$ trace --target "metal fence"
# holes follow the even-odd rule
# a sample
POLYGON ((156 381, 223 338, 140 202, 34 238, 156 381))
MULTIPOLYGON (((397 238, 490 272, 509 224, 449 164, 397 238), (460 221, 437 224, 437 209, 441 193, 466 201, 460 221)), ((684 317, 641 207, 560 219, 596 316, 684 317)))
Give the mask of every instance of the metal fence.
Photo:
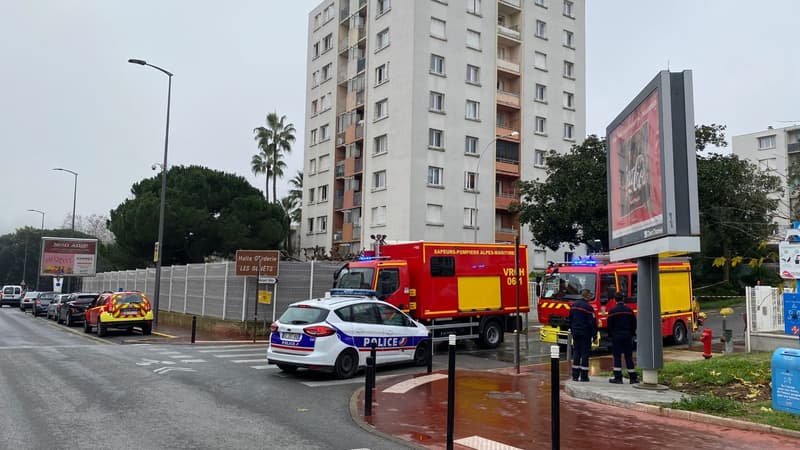
POLYGON ((748 331, 757 332, 783 331, 784 327, 783 297, 777 287, 766 286, 746 287, 746 299, 747 327, 748 331))

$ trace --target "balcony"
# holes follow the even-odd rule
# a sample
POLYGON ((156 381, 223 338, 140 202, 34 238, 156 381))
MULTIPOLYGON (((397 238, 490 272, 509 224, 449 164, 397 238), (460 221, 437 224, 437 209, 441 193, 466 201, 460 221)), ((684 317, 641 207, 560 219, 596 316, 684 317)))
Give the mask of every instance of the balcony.
POLYGON ((521 0, 499 0, 500 4, 507 6, 509 6, 518 10, 522 9, 521 8, 521 0))
POLYGON ((497 158, 495 165, 495 170, 497 174, 502 175, 517 177, 519 177, 520 173, 520 166, 518 161, 514 161, 505 159, 497 158))
POLYGON ((341 54, 345 52, 349 49, 350 45, 349 44, 349 40, 346 35, 345 36, 339 39, 338 46, 338 50, 339 54, 341 54))
POLYGON ((339 13, 340 23, 344 22, 349 19, 350 14, 348 2, 345 2, 345 5, 341 7, 339 13))
POLYGON ((504 59, 498 58, 496 63, 498 69, 508 73, 516 75, 520 75, 520 67, 519 63, 508 59, 504 59))
POLYGON ((344 197, 342 192, 341 191, 337 191, 334 196, 334 209, 337 210, 342 209, 343 203, 343 199, 344 197))
POLYGON ((345 133, 343 132, 339 132, 341 133, 337 133, 336 138, 336 146, 340 146, 345 144, 345 133))
POLYGON ((517 235, 517 231, 515 229, 497 228, 495 234, 495 242, 501 243, 513 243, 517 235))
POLYGON ((360 206, 362 202, 362 195, 361 191, 345 191, 343 197, 343 202, 342 209, 350 209, 355 208, 360 206))
POLYGON ((514 120, 500 120, 499 116, 496 122, 496 136, 501 136, 503 140, 519 142, 519 135, 515 136, 511 136, 512 133, 515 132, 519 133, 520 127, 518 121, 514 120))
POLYGON ((496 103, 515 108, 520 108, 520 98, 518 93, 516 93, 505 91, 497 90, 496 97, 496 103))
POLYGON ((343 240, 342 237, 342 231, 334 231, 333 234, 333 240, 336 244, 336 242, 340 242, 343 240))
POLYGON ((363 72, 365 69, 366 63, 366 59, 364 58, 359 58, 357 61, 357 66, 356 64, 357 69, 356 72, 359 73, 363 72))
POLYGON ((498 36, 503 37, 510 39, 515 43, 519 43, 521 40, 521 34, 518 30, 519 27, 516 25, 510 26, 506 26, 498 24, 497 28, 498 30, 498 36))
POLYGON ((334 172, 336 178, 340 178, 345 176, 345 165, 344 161, 341 161, 337 163, 336 164, 334 172))
POLYGON ((498 209, 508 211, 513 203, 519 203, 519 192, 500 192, 496 194, 495 201, 495 208, 498 209))
POLYGON ((800 142, 795 142, 797 143, 792 143, 788 144, 788 148, 787 151, 789 154, 795 153, 799 153, 800 151, 800 142))
POLYGON ((343 161, 344 165, 343 168, 344 172, 344 176, 349 177, 356 175, 361 173, 363 169, 363 159, 360 157, 355 157, 353 158, 348 158, 343 161))

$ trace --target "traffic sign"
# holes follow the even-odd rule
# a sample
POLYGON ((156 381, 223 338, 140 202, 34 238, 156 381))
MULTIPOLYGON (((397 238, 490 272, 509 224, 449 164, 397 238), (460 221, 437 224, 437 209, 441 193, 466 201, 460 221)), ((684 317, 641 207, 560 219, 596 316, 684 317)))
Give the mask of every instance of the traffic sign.
POLYGON ((276 250, 236 250, 236 276, 258 276, 258 275, 270 277, 276 277, 278 274, 278 265, 280 257, 280 252, 276 250))
POLYGON ((271 292, 267 291, 260 291, 259 294, 258 299, 258 303, 265 304, 271 304, 272 294, 271 292))
POLYGON ((271 277, 265 277, 263 276, 259 278, 259 283, 266 284, 276 284, 277 282, 277 278, 271 277))

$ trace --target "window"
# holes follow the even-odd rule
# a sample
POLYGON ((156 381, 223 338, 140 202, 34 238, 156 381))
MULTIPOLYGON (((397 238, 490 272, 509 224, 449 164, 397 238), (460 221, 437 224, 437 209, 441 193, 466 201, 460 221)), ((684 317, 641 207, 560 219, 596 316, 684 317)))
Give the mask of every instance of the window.
POLYGON ((466 0, 467 6, 467 12, 472 14, 479 15, 481 14, 481 0, 466 0))
POLYGON ((431 186, 443 186, 443 168, 439 167, 432 166, 428 166, 427 184, 431 186))
POLYGON ((546 164, 545 159, 546 161, 546 153, 544 150, 540 150, 536 149, 534 155, 534 166, 537 167, 544 167, 546 164))
POLYGON ((330 170, 330 156, 331 155, 327 154, 319 157, 318 169, 320 173, 328 170, 330 170))
POLYGON ((573 140, 574 140, 574 126, 573 124, 565 123, 564 126, 563 135, 564 139, 573 140))
POLYGON ((326 140, 330 139, 330 132, 329 134, 330 127, 327 123, 326 125, 323 125, 319 128, 320 132, 320 142, 326 141, 326 140))
POLYGON ((373 173, 372 182, 372 190, 381 190, 386 188, 386 170, 381 170, 383 171, 378 171, 373 173))
POLYGON ((375 72, 376 86, 385 83, 389 78, 389 64, 388 62, 376 67, 375 72))
POLYGON ((442 224, 442 205, 432 204, 427 204, 426 209, 426 223, 433 224, 442 224))
POLYGON ((388 149, 388 138, 386 134, 375 137, 374 139, 373 154, 377 155, 380 154, 387 153, 388 149))
POLYGON ((321 43, 317 42, 313 45, 313 58, 318 58, 320 54, 320 44, 321 43))
POLYGON ((536 101, 545 102, 546 100, 546 86, 541 84, 536 84, 535 87, 535 99, 536 101))
POLYGON ((326 81, 331 79, 332 77, 332 63, 329 63, 322 67, 322 81, 326 81))
POLYGON ((536 52, 534 54, 534 67, 541 70, 547 70, 547 62, 546 53, 536 52))
POLYGON ((771 136, 758 137, 758 149, 760 150, 774 148, 776 147, 776 135, 769 135, 771 136))
POLYGON ((473 228, 477 227, 477 212, 475 208, 464 208, 464 226, 468 228, 473 228))
POLYGON ((328 34, 328 35, 324 37, 322 41, 323 43, 323 51, 326 51, 331 49, 333 40, 332 34, 328 34))
POLYGON ((767 159, 760 159, 759 162, 759 169, 763 171, 775 171, 777 167, 776 164, 776 158, 769 158, 767 159))
POLYGON ((565 78, 574 78, 574 63, 573 63, 569 61, 564 61, 564 72, 563 74, 565 78))
POLYGON ((442 39, 446 39, 446 21, 436 18, 431 18, 430 29, 430 35, 435 38, 442 39))
POLYGON ((310 175, 314 175, 316 172, 316 159, 312 159, 310 160, 309 161, 309 173, 310 175))
POLYGON ((444 61, 445 61, 444 57, 439 55, 431 54, 430 61, 430 73, 440 75, 444 75, 445 71, 444 61))
POLYGON ((317 218, 317 222, 316 226, 317 230, 317 233, 325 233, 327 230, 327 216, 320 216, 318 217, 317 218))
POLYGON ((312 87, 314 87, 318 86, 319 82, 319 71, 317 70, 312 73, 312 87))
POLYGON ((546 39, 546 24, 545 22, 540 20, 536 20, 535 29, 535 36, 539 38, 546 39))
POLYGON ((476 66, 467 64, 466 69, 466 82, 472 84, 479 85, 480 81, 480 68, 476 66))
POLYGON ((377 33, 376 38, 376 49, 379 50, 389 46, 390 42, 389 28, 387 28, 377 33))
POLYGON ((546 132, 546 119, 543 117, 539 116, 535 117, 535 133, 538 134, 545 134, 546 132))
POLYGON ((328 94, 323 95, 320 100, 321 106, 321 111, 325 111, 331 108, 331 100, 332 94, 330 93, 326 93, 328 94))
POLYGON ((429 106, 429 110, 433 112, 444 112, 444 94, 436 92, 430 92, 429 106))
POLYGON ((388 99, 384 99, 375 103, 375 113, 374 117, 376 121, 377 120, 384 118, 388 116, 388 99))
POLYGON ((381 15, 389 11, 391 7, 390 4, 390 0, 378 0, 377 5, 377 10, 376 17, 381 15))
POLYGON ((308 229, 307 233, 311 235, 314 231, 314 218, 309 218, 307 221, 307 225, 308 229))
POLYGON ((312 116, 317 114, 319 111, 319 105, 318 100, 312 100, 311 107, 311 112, 312 116))
POLYGON ((334 14, 333 10, 334 6, 332 4, 328 6, 323 10, 323 23, 324 23, 334 18, 334 14))
POLYGON ((465 153, 475 155, 477 154, 478 146, 478 137, 466 136, 465 141, 465 153))
POLYGON ((564 0, 563 5, 563 15, 572 18, 574 18, 574 14, 573 7, 574 6, 573 2, 568 0, 564 0))
POLYGON ((477 50, 481 50, 480 41, 480 33, 476 31, 467 29, 466 46, 473 49, 477 50))
POLYGON ((432 256, 430 259, 431 269, 430 273, 432 277, 450 277, 455 276, 455 258, 452 256, 432 256))
POLYGON ((310 132, 310 145, 314 145, 318 142, 317 138, 318 130, 316 129, 312 129, 310 132))
POLYGON ((473 192, 477 190, 477 182, 478 174, 475 172, 465 171, 464 185, 464 189, 467 191, 473 192))
POLYGON ((315 200, 314 199, 315 189, 313 188, 309 188, 308 193, 308 204, 313 204, 315 200))
POLYGON ((479 109, 480 105, 478 101, 468 100, 466 102, 466 118, 472 120, 479 120, 479 109))
POLYGON ((431 128, 429 131, 429 147, 434 148, 440 149, 444 147, 443 142, 443 131, 441 130, 431 128))
POLYGON ((386 206, 379 206, 371 208, 371 224, 374 226, 386 225, 386 206))
POLYGON ((568 30, 564 30, 564 40, 563 45, 569 48, 574 48, 574 34, 573 32, 568 30))
POLYGON ((544 2, 547 0, 535 0, 535 4, 539 6, 546 7, 546 3, 544 2))
POLYGON ((328 185, 323 185, 318 188, 319 198, 319 202, 326 202, 328 199, 328 185))
POLYGON ((563 92, 564 96, 564 107, 565 107, 569 109, 573 109, 574 107, 574 94, 570 92, 565 91, 563 92))

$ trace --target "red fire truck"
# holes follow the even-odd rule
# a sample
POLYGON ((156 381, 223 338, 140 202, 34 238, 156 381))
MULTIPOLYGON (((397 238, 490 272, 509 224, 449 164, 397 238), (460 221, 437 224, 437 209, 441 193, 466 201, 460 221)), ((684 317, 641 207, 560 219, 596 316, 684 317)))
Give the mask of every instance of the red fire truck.
POLYGON ((398 307, 431 329, 435 339, 453 333, 460 339, 476 339, 483 345, 490 348, 497 347, 503 340, 503 333, 514 329, 520 314, 529 312, 526 246, 519 246, 519 263, 515 266, 515 246, 506 244, 483 244, 416 242, 380 245, 379 256, 363 257, 344 266, 336 273, 334 287, 344 289, 373 289, 377 297, 398 307), (514 275, 518 267, 518 276, 514 275))
MULTIPOLYGON (((608 312, 615 306, 614 295, 617 291, 622 292, 632 309, 637 312, 636 300, 637 294, 637 266, 636 262, 614 263, 605 263, 590 257, 568 263, 560 263, 549 267, 542 281, 541 293, 537 305, 538 318, 541 324, 540 337, 543 342, 565 343, 568 329, 567 319, 572 301, 580 298, 582 289, 588 289, 593 297, 590 302, 597 314, 600 347, 610 347, 606 329, 608 312)), ((691 269, 688 261, 677 261, 663 260, 659 265, 661 320, 662 337, 666 338, 670 337, 678 344, 687 342, 689 330, 695 331, 698 325, 699 309, 692 296, 691 269)))

